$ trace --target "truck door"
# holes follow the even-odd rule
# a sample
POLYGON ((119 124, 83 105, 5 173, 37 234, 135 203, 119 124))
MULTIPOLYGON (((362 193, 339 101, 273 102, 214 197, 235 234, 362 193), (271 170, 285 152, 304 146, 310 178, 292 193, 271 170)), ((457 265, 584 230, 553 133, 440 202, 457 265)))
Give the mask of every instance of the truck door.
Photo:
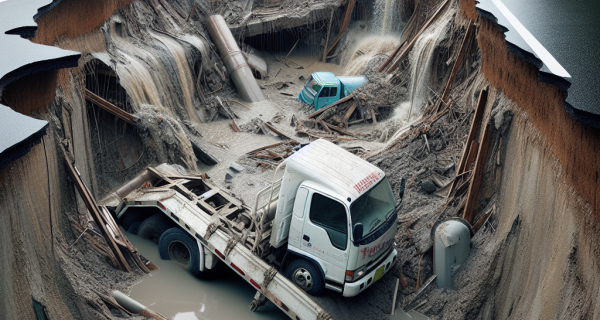
POLYGON ((321 89, 321 90, 318 95, 317 102, 316 100, 315 106, 315 110, 317 110, 335 102, 335 101, 339 100, 339 91, 337 87, 333 86, 326 86, 321 89))
POLYGON ((305 216, 301 242, 302 242, 301 249, 309 256, 314 257, 323 262, 326 268, 325 273, 327 279, 342 283, 344 282, 349 249, 348 224, 348 219, 347 208, 340 202, 324 194, 311 190, 306 201, 307 208, 309 209, 305 216))

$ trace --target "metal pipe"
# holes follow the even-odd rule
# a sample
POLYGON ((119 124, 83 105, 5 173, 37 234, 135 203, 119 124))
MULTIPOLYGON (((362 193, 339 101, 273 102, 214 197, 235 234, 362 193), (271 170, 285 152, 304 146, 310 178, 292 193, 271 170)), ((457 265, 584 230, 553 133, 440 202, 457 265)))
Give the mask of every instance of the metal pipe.
POLYGON ((152 179, 152 178, 156 178, 156 175, 149 170, 146 169, 141 173, 131 180, 127 182, 120 187, 115 191, 103 198, 99 203, 109 203, 114 201, 119 202, 130 193, 134 190, 142 186, 146 182, 152 179))
POLYGON ((166 318, 159 314, 151 310, 145 306, 133 299, 119 291, 115 290, 112 295, 115 300, 125 309, 132 313, 141 315, 147 318, 153 318, 157 320, 167 320, 166 318))
POLYGON ((235 40, 227 24, 221 15, 213 15, 209 17, 207 26, 210 37, 217 47, 221 55, 221 57, 242 99, 248 102, 256 102, 265 100, 264 96, 254 77, 250 68, 235 40))

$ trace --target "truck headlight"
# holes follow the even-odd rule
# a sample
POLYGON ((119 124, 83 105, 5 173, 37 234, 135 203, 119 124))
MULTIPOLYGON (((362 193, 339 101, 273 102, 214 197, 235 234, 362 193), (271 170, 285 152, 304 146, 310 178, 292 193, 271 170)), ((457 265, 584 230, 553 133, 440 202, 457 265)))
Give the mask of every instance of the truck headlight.
POLYGON ((365 273, 365 266, 353 271, 349 270, 346 271, 346 275, 345 280, 350 282, 358 279, 362 277, 365 273))

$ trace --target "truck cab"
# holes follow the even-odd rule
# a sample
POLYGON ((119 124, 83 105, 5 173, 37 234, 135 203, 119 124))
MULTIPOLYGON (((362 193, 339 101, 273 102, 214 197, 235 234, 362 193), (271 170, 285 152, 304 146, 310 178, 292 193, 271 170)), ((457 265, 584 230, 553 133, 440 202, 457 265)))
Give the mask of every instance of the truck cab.
POLYGON ((318 295, 323 288, 334 290, 348 297, 357 295, 379 279, 390 269, 395 260, 397 253, 393 245, 397 224, 396 202, 389 182, 384 172, 366 161, 325 140, 318 140, 302 148, 286 160, 278 170, 285 168, 279 189, 276 212, 273 219, 270 245, 276 248, 285 248, 284 268, 290 280, 311 294, 318 295))
POLYGON ((332 72, 315 72, 308 79, 303 89, 299 94, 298 99, 303 102, 313 106, 316 111, 343 98, 368 81, 365 76, 341 77, 336 77, 332 72))

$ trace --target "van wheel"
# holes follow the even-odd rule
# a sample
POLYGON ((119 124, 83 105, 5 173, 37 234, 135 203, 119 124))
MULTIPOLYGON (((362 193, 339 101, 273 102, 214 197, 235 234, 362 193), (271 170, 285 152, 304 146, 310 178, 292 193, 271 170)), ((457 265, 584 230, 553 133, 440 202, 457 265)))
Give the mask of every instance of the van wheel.
POLYGON ((138 236, 144 239, 149 239, 158 244, 160 238, 168 229, 172 228, 174 224, 170 219, 166 218, 163 214, 157 213, 148 218, 141 223, 138 230, 138 236))
POLYGON ((303 259, 298 259, 291 262, 288 268, 287 277, 296 285, 311 295, 316 296, 321 295, 324 289, 324 281, 318 269, 314 265, 313 263, 303 259))
POLYGON ((200 252, 196 241, 184 231, 174 226, 162 234, 159 241, 159 252, 162 260, 171 260, 182 267, 187 270, 195 276, 200 277, 204 272, 200 272, 200 252))

